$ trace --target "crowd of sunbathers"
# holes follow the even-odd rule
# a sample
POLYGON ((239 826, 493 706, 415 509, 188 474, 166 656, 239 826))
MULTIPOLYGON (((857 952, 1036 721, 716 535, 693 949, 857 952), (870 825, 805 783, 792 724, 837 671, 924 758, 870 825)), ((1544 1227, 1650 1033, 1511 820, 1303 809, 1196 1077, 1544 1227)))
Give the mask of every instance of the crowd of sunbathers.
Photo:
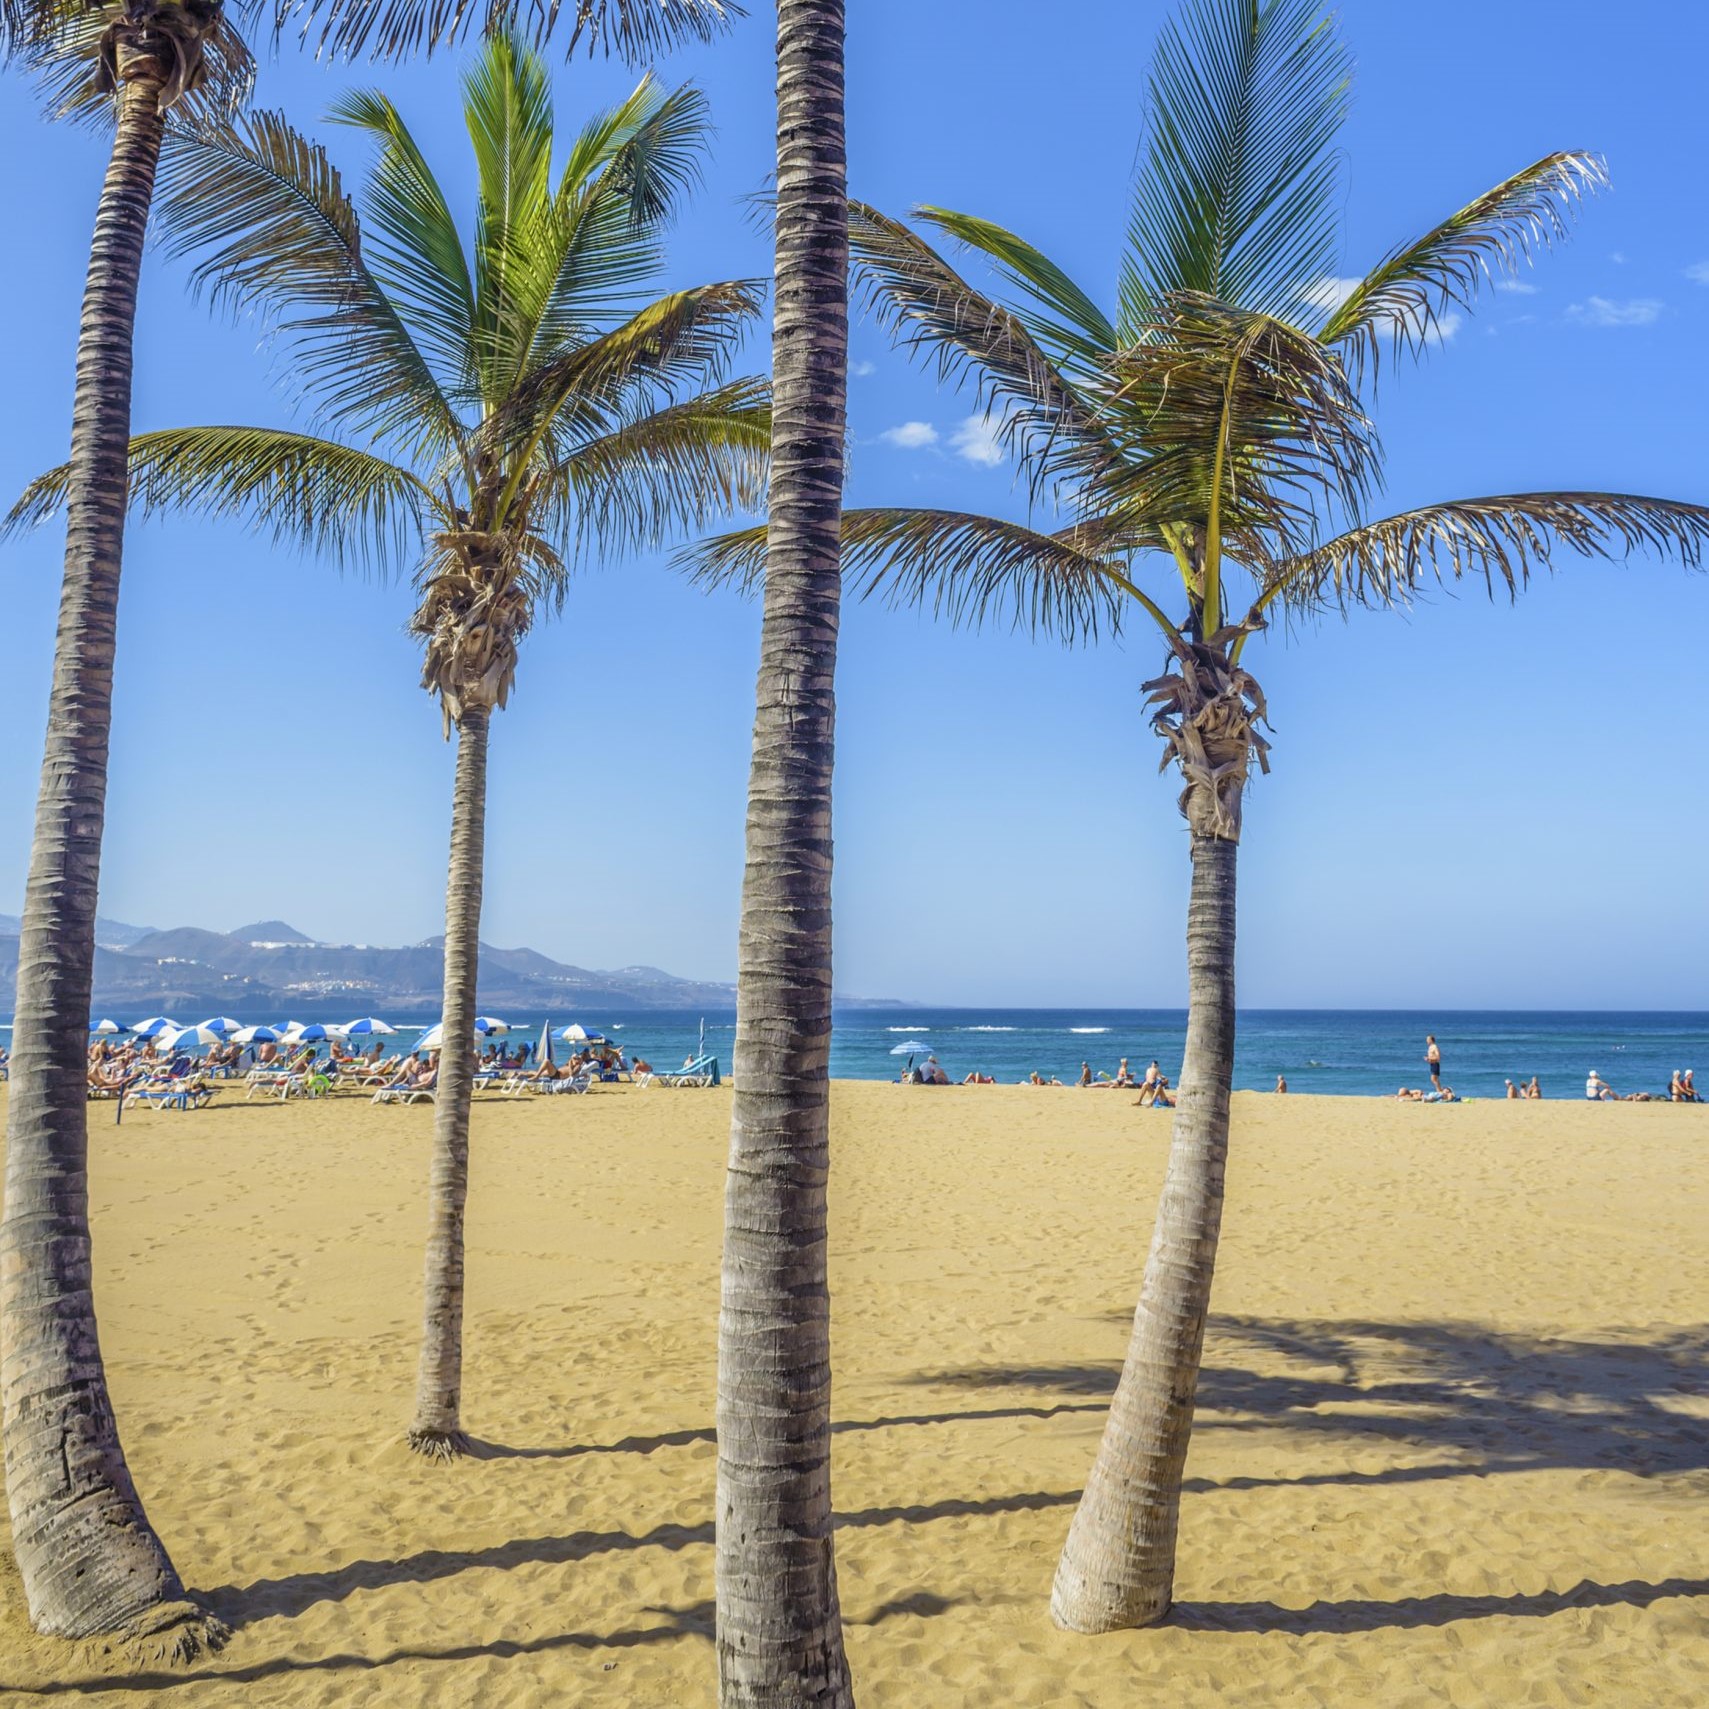
POLYGON ((1694 1070, 1673 1070, 1667 1091, 1661 1094, 1653 1094, 1647 1091, 1636 1091, 1621 1095, 1592 1068, 1587 1076, 1585 1096, 1590 1101, 1636 1101, 1700 1102, 1704 1099, 1694 1086, 1694 1070))
MULTIPOLYGON (((1124 1056, 1114 1076, 1103 1070, 1094 1072, 1089 1063, 1083 1061, 1075 1087, 1091 1089, 1138 1089, 1139 1095, 1133 1102, 1145 1107, 1174 1107, 1175 1099, 1169 1079, 1163 1074, 1157 1061, 1153 1060, 1142 1075, 1136 1075, 1124 1056)), ((919 1067, 911 1064, 901 1077, 902 1083, 916 1085, 955 1085, 933 1054, 928 1056, 919 1067)), ((1024 1086, 1061 1087, 1065 1084, 1060 1078, 1035 1070, 1016 1083, 1024 1086)), ((967 1074, 959 1083, 967 1086, 999 1084, 994 1076, 976 1070, 967 1074)))

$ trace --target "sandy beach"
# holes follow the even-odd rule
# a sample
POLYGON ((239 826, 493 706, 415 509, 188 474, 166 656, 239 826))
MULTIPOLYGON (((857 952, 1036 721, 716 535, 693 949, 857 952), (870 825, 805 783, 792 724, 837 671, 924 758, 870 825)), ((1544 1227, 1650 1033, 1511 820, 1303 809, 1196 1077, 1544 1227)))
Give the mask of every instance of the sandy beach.
MULTIPOLYGON (((1709 1491, 1709 1113, 1663 1106, 1485 1103, 1433 1109, 1362 1099, 1236 1096, 1229 1204, 1184 1518, 1176 1616, 1167 1628, 1092 1640, 1056 1633, 1044 1610, 1053 1566, 1125 1343, 1169 1127, 1118 1094, 839 1083, 834 1093, 837 1563, 860 1701, 878 1706, 1369 1705, 1698 1705, 1709 1699, 1709 1583, 1700 1516, 1709 1491)), ((430 1112, 335 1099, 280 1107, 225 1097, 201 1114, 91 1113, 98 1308, 116 1404, 135 1476, 182 1573, 238 1629, 227 1651, 184 1675, 114 1675, 30 1634, 15 1577, 0 1581, 0 1701, 44 1694, 115 1706, 153 1689, 188 1705, 711 1705, 713 1340, 728 1093, 605 1090, 584 1098, 484 1101, 474 1113, 465 1415, 483 1456, 446 1471, 407 1454, 430 1112)))

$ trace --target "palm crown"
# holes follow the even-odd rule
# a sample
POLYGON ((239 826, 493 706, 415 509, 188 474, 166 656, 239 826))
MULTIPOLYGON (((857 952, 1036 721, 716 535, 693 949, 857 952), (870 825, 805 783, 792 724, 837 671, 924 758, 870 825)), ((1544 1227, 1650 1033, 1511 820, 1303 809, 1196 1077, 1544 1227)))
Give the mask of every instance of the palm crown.
MULTIPOLYGON (((479 180, 472 241, 466 243, 439 185, 395 106, 378 92, 348 96, 331 116, 369 136, 377 151, 360 214, 323 149, 268 112, 185 134, 169 154, 160 213, 172 249, 197 254, 195 284, 229 307, 262 309, 283 338, 295 382, 323 432, 213 425, 146 433, 131 442, 132 503, 252 516, 277 536, 348 561, 415 561, 429 686, 453 720, 467 698, 503 705, 519 640, 540 601, 559 602, 578 553, 620 554, 761 496, 770 420, 762 381, 721 379, 728 354, 762 299, 756 282, 720 282, 647 299, 661 266, 661 233, 696 174, 706 133, 703 97, 689 87, 666 93, 646 79, 622 105, 589 121, 555 171, 549 83, 537 56, 501 37, 487 43, 465 78, 464 104, 479 180)), ((13 524, 48 514, 64 495, 63 467, 33 482, 11 514, 13 524)))
MULTIPOLYGON (((1564 233, 1576 199, 1605 180, 1601 162, 1586 153, 1553 153, 1506 180, 1415 241, 1396 248, 1348 290, 1334 280, 1339 192, 1336 136, 1347 109, 1351 62, 1316 0, 1189 0, 1180 21, 1164 26, 1150 77, 1148 142, 1136 184, 1113 313, 1027 240, 985 219, 934 207, 916 209, 918 225, 958 241, 996 271, 998 293, 980 291, 916 230, 858 202, 852 206, 851 246, 870 304, 903 345, 976 391, 1025 477, 1034 507, 1063 525, 1041 527, 973 513, 910 509, 859 509, 844 513, 844 563, 862 589, 974 621, 995 607, 1042 631, 1092 632, 1137 604, 1159 626, 1178 661, 1199 648, 1198 666, 1251 701, 1256 686, 1235 669, 1244 641, 1274 603, 1393 602, 1426 575, 1479 575, 1514 590, 1562 544, 1588 556, 1660 547, 1696 564, 1709 537, 1709 510, 1690 504, 1599 492, 1532 493, 1449 502, 1370 522, 1365 515, 1384 468, 1367 401, 1383 353, 1425 353, 1450 305, 1469 305, 1493 271, 1511 269, 1564 233)), ((703 580, 750 582, 764 572, 765 534, 760 527, 705 543, 689 559, 703 580)), ((1179 694, 1170 681, 1154 685, 1166 721, 1179 694)))

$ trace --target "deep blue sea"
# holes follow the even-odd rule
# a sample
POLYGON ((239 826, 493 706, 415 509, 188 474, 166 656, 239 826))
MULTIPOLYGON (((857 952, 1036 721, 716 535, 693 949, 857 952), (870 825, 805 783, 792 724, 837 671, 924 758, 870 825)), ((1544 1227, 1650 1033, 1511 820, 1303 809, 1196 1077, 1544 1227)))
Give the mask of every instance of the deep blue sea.
MULTIPOLYGON (((1434 1033, 1443 1052, 1445 1082, 1465 1096, 1501 1097, 1505 1079, 1539 1078, 1545 1096, 1581 1097, 1587 1072, 1594 1067, 1618 1091, 1664 1091, 1673 1069, 1697 1068, 1709 1082, 1709 1014, 1620 1012, 1254 1011, 1239 1016, 1235 1080, 1237 1088, 1270 1090, 1281 1072, 1296 1093, 1381 1095, 1425 1083, 1425 1034, 1434 1033)), ((1034 1070, 1071 1082, 1084 1062, 1113 1073, 1123 1055, 1139 1070, 1155 1056, 1172 1080, 1178 1078, 1185 1028, 1184 1010, 986 1010, 921 1008, 841 1009, 836 1017, 831 1066, 835 1078, 895 1079, 910 1057, 934 1053, 954 1080, 975 1069, 1005 1082, 1020 1081, 1034 1070)), ((663 1068, 677 1066, 697 1048, 703 1021, 706 1041, 728 1072, 734 1029, 734 1013, 649 1011, 551 1016, 554 1029, 573 1019, 663 1068)), ((239 1014, 242 1021, 348 1021, 351 1012, 310 1005, 289 1015, 239 1014)), ((536 1039, 542 1017, 510 1014, 511 1039, 536 1039)), ((426 1022, 390 1016, 400 1033, 388 1045, 407 1049, 426 1022)), ((112 1017, 123 1025, 142 1018, 122 1013, 112 1017)))

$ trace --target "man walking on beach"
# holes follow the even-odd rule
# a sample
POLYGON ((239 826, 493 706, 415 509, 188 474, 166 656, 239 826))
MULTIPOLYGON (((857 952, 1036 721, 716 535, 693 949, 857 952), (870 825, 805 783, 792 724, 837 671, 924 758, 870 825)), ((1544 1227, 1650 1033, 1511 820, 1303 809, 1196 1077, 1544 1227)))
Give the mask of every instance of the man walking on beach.
POLYGON ((1427 1035, 1426 1060, 1429 1074, 1435 1090, 1439 1093, 1443 1090, 1441 1078, 1441 1052, 1434 1035, 1427 1035))

